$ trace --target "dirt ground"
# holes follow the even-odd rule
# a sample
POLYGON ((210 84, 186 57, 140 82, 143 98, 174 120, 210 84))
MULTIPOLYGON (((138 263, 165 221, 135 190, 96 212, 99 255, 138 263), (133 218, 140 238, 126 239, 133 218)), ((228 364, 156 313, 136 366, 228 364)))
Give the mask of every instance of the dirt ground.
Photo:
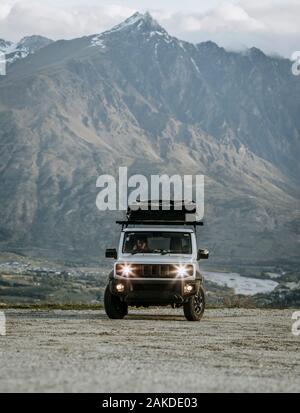
POLYGON ((187 322, 182 315, 182 310, 161 309, 133 310, 125 320, 108 320, 103 311, 70 311, 52 310, 48 311, 10 310, 5 311, 7 322, 7 336, 0 336, 0 392, 6 392, 276 392, 300 392, 300 338, 291 334, 293 310, 253 310, 235 309, 207 310, 201 322, 187 322))

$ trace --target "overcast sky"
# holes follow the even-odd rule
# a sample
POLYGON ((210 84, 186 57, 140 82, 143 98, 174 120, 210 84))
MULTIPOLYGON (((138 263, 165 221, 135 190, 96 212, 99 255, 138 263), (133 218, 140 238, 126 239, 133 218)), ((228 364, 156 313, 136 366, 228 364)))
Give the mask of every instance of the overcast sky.
POLYGON ((300 50, 300 0, 159 0, 60 0, 0 0, 0 38, 15 41, 26 35, 37 34, 43 35, 54 39, 79 37, 84 35, 98 33, 110 28, 123 20, 137 11, 143 12, 148 11, 173 35, 182 39, 194 42, 212 40, 229 49, 242 49, 255 46, 271 54, 278 54, 290 57, 293 51, 300 50))

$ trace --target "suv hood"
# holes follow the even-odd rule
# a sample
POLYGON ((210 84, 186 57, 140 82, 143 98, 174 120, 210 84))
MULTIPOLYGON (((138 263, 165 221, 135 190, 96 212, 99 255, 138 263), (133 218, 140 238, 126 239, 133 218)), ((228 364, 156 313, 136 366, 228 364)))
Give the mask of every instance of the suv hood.
POLYGON ((124 254, 116 261, 119 262, 133 263, 158 264, 171 264, 193 263, 194 261, 192 255, 176 254, 171 254, 173 255, 168 254, 164 255, 158 254, 134 254, 136 255, 128 254, 124 254))

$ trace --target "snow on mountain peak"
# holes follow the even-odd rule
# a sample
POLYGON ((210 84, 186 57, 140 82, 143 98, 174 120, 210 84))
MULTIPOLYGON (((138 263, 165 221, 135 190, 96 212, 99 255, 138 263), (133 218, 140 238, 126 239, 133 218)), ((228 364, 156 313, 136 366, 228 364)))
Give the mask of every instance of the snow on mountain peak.
POLYGON ((28 36, 23 38, 18 42, 15 43, 1 39, 0 40, 0 51, 6 55, 6 59, 8 64, 12 64, 17 60, 24 58, 51 43, 52 43, 52 40, 41 36, 34 35, 32 36, 28 36))
POLYGON ((149 12, 143 13, 137 12, 131 16, 125 20, 125 21, 114 27, 111 31, 117 31, 129 28, 135 27, 139 29, 143 26, 148 28, 149 29, 160 29, 165 30, 160 27, 160 26, 157 21, 153 19, 149 12))
POLYGON ((5 54, 12 48, 13 44, 13 42, 7 41, 3 39, 0 39, 0 52, 5 54))
POLYGON ((150 14, 149 12, 143 13, 137 12, 131 16, 121 23, 109 30, 103 33, 104 34, 117 32, 125 30, 137 29, 138 30, 142 29, 150 32, 155 30, 165 34, 166 32, 150 14))
POLYGON ((99 46, 104 49, 105 48, 104 39, 107 35, 120 32, 140 33, 145 34, 151 38, 155 35, 167 37, 169 38, 169 36, 165 29, 159 25, 159 23, 153 18, 149 12, 142 13, 136 12, 131 16, 121 23, 115 26, 111 29, 92 37, 91 46, 99 46))

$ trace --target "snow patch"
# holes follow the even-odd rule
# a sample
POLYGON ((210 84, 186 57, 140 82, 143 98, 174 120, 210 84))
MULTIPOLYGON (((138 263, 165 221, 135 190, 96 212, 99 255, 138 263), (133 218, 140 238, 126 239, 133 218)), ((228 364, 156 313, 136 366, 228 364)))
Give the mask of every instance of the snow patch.
POLYGON ((91 47, 100 47, 101 49, 105 49, 106 47, 104 43, 104 41, 102 37, 102 35, 98 35, 94 37, 91 40, 90 48, 91 47))
POLYGON ((198 74, 202 74, 201 73, 198 66, 193 58, 191 57, 190 59, 195 69, 198 73, 198 74))
POLYGON ((157 59, 158 55, 158 48, 159 44, 157 42, 155 45, 155 56, 157 59))
POLYGON ((103 34, 111 33, 120 31, 128 28, 137 24, 138 22, 137 28, 138 28, 142 27, 143 23, 148 22, 150 22, 153 26, 153 27, 157 26, 159 29, 159 27, 158 23, 154 20, 152 18, 148 13, 143 14, 141 13, 135 13, 135 14, 116 26, 109 30, 104 32, 103 34))
POLYGON ((7 59, 6 57, 7 63, 11 64, 20 59, 26 58, 28 55, 32 54, 28 49, 24 48, 25 49, 21 49, 15 48, 17 49, 10 49, 12 50, 6 53, 7 59))
POLYGON ((11 64, 18 60, 26 58, 26 57, 35 53, 42 48, 52 43, 52 40, 46 38, 41 36, 28 36, 23 38, 17 43, 3 40, 5 39, 0 39, 0 52, 6 56, 6 63, 11 64))
POLYGON ((150 37, 156 36, 154 35, 165 37, 169 37, 166 33, 158 31, 152 31, 149 33, 150 37))
POLYGON ((2 42, 4 43, 0 44, 0 52, 1 52, 6 55, 7 54, 13 53, 16 49, 17 48, 17 44, 12 42, 2 42))
POLYGON ((181 49, 185 52, 186 52, 186 50, 182 41, 179 41, 178 43, 181 49))
POLYGON ((155 31, 151 31, 146 39, 147 42, 149 42, 153 37, 158 36, 159 36, 160 41, 164 41, 165 43, 169 44, 174 42, 174 39, 170 36, 169 36, 167 32, 155 31))

